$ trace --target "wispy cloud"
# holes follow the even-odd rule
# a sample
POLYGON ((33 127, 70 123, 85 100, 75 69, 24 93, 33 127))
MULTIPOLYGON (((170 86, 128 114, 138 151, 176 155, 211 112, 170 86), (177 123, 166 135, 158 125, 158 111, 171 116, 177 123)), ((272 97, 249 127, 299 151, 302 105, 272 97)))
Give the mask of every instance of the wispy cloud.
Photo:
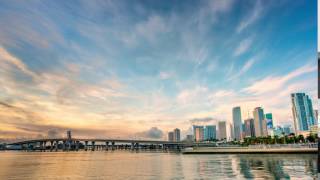
POLYGON ((317 67, 309 64, 307 64, 291 72, 286 75, 282 76, 269 76, 262 79, 261 79, 250 86, 244 89, 244 91, 248 93, 259 94, 270 92, 284 88, 284 87, 288 81, 292 80, 292 79, 307 73, 315 72, 317 69, 317 67))
POLYGON ((252 11, 249 11, 250 13, 242 19, 236 30, 239 34, 241 32, 252 24, 256 22, 262 15, 263 11, 263 8, 262 1, 258 0, 259 1, 255 1, 255 4, 252 11))
POLYGON ((247 38, 243 40, 242 40, 239 44, 237 48, 236 48, 234 52, 234 56, 239 56, 245 53, 250 49, 252 42, 252 38, 247 38))
POLYGON ((255 57, 252 57, 244 63, 244 64, 238 72, 235 72, 231 74, 229 74, 228 80, 233 80, 239 77, 248 71, 254 64, 255 63, 259 60, 257 59, 261 57, 258 56, 253 56, 255 57))
POLYGON ((33 78, 37 78, 37 75, 28 68, 24 63, 14 56, 10 54, 7 50, 0 46, 0 59, 2 67, 3 67, 7 66, 4 64, 5 62, 14 66, 27 75, 31 76, 33 78))

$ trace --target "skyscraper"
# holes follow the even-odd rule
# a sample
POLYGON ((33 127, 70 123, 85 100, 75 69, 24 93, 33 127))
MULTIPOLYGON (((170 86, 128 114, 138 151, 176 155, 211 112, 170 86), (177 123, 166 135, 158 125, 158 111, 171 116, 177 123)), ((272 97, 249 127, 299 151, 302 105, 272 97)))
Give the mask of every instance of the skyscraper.
POLYGON ((245 129, 244 128, 245 133, 245 137, 255 137, 254 121, 254 119, 250 118, 248 119, 247 119, 244 121, 245 129))
POLYGON ((168 135, 168 141, 173 142, 174 140, 174 132, 169 132, 168 135))
POLYGON ((265 115, 266 122, 267 128, 268 129, 274 128, 273 127, 273 122, 272 113, 268 113, 266 114, 265 115))
POLYGON ((242 125, 241 115, 241 111, 240 107, 234 107, 232 111, 233 119, 234 134, 234 138, 237 140, 240 140, 241 139, 242 125))
POLYGON ((230 122, 229 126, 230 130, 230 139, 233 140, 234 140, 234 133, 232 124, 230 122))
POLYGON ((255 136, 257 137, 264 136, 263 131, 263 127, 264 113, 262 108, 260 107, 256 107, 254 110, 253 114, 254 118, 254 122, 255 136))
POLYGON ((195 126, 194 124, 193 129, 195 141, 203 141, 204 139, 204 127, 202 126, 195 126))
POLYGON ((289 135, 291 132, 291 126, 289 125, 285 125, 285 127, 284 125, 282 129, 285 134, 285 135, 289 135))
POLYGON ((218 123, 219 135, 219 139, 226 139, 227 138, 226 133, 227 135, 226 130, 226 121, 219 121, 218 123))
POLYGON ((204 133, 205 131, 204 138, 206 140, 212 140, 216 139, 216 126, 214 125, 209 125, 205 126, 205 128, 204 133))
POLYGON ((314 124, 314 125, 318 125, 318 110, 314 110, 314 121, 315 119, 314 124))
POLYGON ((178 142, 180 141, 180 129, 176 128, 175 130, 174 128, 173 135, 173 141, 178 142))
POLYGON ((296 135, 297 133, 298 135, 300 131, 306 131, 310 129, 310 125, 311 126, 315 125, 315 118, 312 105, 312 102, 308 95, 307 95, 304 93, 293 93, 292 95, 291 93, 292 110, 294 122, 294 127, 296 135))

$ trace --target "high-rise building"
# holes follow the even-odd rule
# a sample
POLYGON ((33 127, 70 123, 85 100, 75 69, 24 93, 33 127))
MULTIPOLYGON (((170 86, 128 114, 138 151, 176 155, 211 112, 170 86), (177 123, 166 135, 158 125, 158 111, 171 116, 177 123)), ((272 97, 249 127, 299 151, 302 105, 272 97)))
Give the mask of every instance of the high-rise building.
POLYGON ((174 132, 169 132, 168 135, 168 141, 173 142, 174 140, 174 132))
POLYGON ((276 126, 275 128, 274 126, 273 133, 271 136, 276 136, 281 137, 283 132, 283 128, 280 126, 276 126))
POLYGON ((268 132, 267 123, 266 119, 263 119, 262 122, 262 132, 263 136, 268 136, 268 132))
POLYGON ((273 127, 273 120, 272 113, 269 113, 265 114, 265 116, 267 129, 272 129, 273 127))
POLYGON ((242 123, 242 129, 241 134, 242 140, 245 136, 245 125, 246 124, 242 123))
POLYGON ((179 142, 180 140, 180 129, 176 128, 176 130, 175 128, 173 132, 174 134, 173 140, 176 142, 179 142))
POLYGON ((204 139, 204 127, 202 126, 195 126, 194 124, 193 129, 195 141, 200 142, 198 141, 203 141, 204 139))
POLYGON ((234 135, 233 126, 230 122, 229 126, 230 130, 230 139, 233 140, 234 140, 234 135))
POLYGON ((204 139, 207 140, 212 140, 217 139, 216 136, 216 126, 214 125, 207 125, 206 127, 205 125, 204 134, 204 139))
POLYGON ((254 121, 254 119, 250 118, 248 120, 247 118, 244 122, 245 130, 244 128, 245 136, 246 137, 255 137, 254 121))
POLYGON ((234 107, 232 111, 233 119, 234 135, 234 137, 236 140, 240 140, 241 139, 242 125, 241 115, 241 111, 240 107, 234 107))
POLYGON ((186 138, 186 140, 190 142, 194 141, 194 136, 192 135, 187 135, 186 138))
POLYGON ((262 108, 260 107, 256 107, 254 110, 253 114, 254 118, 254 122, 255 136, 257 137, 264 136, 263 126, 264 122, 263 123, 264 117, 264 113, 262 108))
POLYGON ((283 129, 282 127, 283 132, 285 135, 289 135, 291 132, 291 126, 289 125, 285 125, 284 127, 283 125, 283 129))
POLYGON ((226 139, 227 138, 226 125, 226 121, 219 121, 218 124, 219 135, 219 139, 226 139))
POLYGON ((314 118, 315 122, 314 120, 314 125, 318 125, 318 117, 319 119, 318 114, 318 110, 314 110, 314 118))
POLYGON ((300 131, 307 131, 309 130, 311 126, 315 125, 314 110, 313 112, 312 102, 308 95, 307 95, 304 93, 293 93, 292 95, 291 93, 292 110, 294 122, 294 127, 296 135, 297 133, 298 135, 300 131))

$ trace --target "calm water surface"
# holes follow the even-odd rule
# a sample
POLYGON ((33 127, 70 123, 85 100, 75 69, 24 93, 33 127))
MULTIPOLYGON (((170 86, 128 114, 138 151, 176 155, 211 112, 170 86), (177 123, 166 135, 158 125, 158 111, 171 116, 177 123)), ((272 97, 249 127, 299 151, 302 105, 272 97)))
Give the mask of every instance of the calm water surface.
POLYGON ((88 152, 80 151, 78 152, 0 152, 0 179, 101 179, 200 179, 316 179, 317 165, 317 155, 300 154, 294 155, 259 155, 255 154, 249 155, 230 155, 226 154, 214 155, 186 155, 170 153, 116 151, 112 152, 88 152))

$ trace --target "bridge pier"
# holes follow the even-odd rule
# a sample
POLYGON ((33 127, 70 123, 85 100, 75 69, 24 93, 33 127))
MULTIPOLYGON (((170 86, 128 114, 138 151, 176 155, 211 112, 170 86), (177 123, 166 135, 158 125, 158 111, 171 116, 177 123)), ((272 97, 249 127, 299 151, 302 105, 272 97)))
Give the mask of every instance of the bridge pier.
POLYGON ((106 146, 105 144, 105 149, 107 152, 109 148, 108 145, 109 147, 109 142, 107 141, 105 142, 106 146))
POLYGON ((43 146, 42 147, 43 149, 41 150, 46 151, 46 141, 43 141, 43 146))
POLYGON ((62 144, 62 148, 64 152, 66 149, 66 141, 64 140, 62 144))
POLYGON ((84 148, 86 152, 88 149, 88 141, 85 141, 85 147, 84 148))
POLYGON ((42 151, 43 149, 43 141, 40 141, 39 144, 39 150, 42 151))
POLYGON ((79 141, 76 141, 75 146, 75 150, 78 151, 79 149, 79 141))
POLYGON ((50 151, 53 151, 54 146, 53 148, 54 145, 54 141, 50 141, 50 151))
POLYGON ((114 150, 115 146, 114 148, 115 142, 113 140, 112 145, 112 150, 114 150))
POLYGON ((91 143, 92 145, 91 150, 94 151, 95 149, 95 141, 92 141, 91 143))
POLYGON ((67 143, 67 151, 70 151, 71 149, 72 141, 68 140, 67 143))
POLYGON ((55 151, 58 151, 59 140, 58 142, 58 139, 55 143, 55 151))
POLYGON ((23 150, 27 150, 26 144, 21 144, 21 149, 23 150))
POLYGON ((31 144, 32 143, 27 143, 27 149, 28 151, 32 151, 33 150, 31 144))

